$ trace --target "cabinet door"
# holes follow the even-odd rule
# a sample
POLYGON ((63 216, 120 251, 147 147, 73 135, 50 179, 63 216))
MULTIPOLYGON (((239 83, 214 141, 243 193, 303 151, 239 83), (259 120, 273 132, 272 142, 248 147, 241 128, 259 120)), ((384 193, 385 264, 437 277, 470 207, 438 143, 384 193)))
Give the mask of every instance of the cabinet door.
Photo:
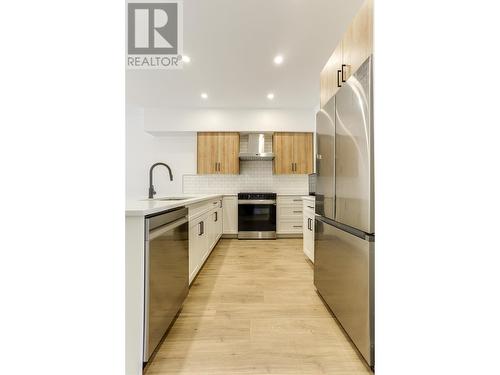
POLYGON ((211 223, 210 224, 210 234, 209 251, 211 250, 217 240, 218 236, 218 228, 219 224, 220 216, 217 212, 217 210, 215 210, 210 214, 209 219, 211 223))
POLYGON ((199 132, 197 136, 197 174, 212 174, 217 173, 218 153, 218 146, 219 148, 218 140, 219 138, 218 133, 212 132, 199 132))
POLYGON ((343 55, 342 60, 345 65, 344 74, 344 79, 347 80, 351 74, 355 72, 372 53, 373 46, 372 39, 372 24, 373 20, 372 13, 373 0, 366 0, 354 18, 344 36, 342 41, 343 49, 343 55))
POLYGON ((315 219, 313 215, 309 215, 310 221, 310 227, 308 237, 308 242, 307 247, 309 259, 314 263, 314 247, 315 219))
POLYGON ((312 133, 294 133, 293 150, 293 155, 295 166, 294 173, 299 174, 309 174, 313 172, 313 137, 312 133))
POLYGON ((218 151, 219 173, 226 174, 239 174, 239 158, 240 138, 239 133, 235 132, 225 132, 221 133, 218 133, 218 151))
POLYGON ((200 220, 196 220, 194 225, 190 226, 189 233, 189 283, 191 283, 194 278, 199 270, 201 259, 202 232, 202 228, 200 222, 200 220))
POLYGON ((333 97, 338 90, 342 82, 337 79, 340 78, 337 71, 341 70, 342 62, 342 41, 334 51, 320 74, 320 104, 321 108, 333 97))
POLYGON ((304 254, 308 255, 309 249, 308 250, 309 242, 309 218, 310 217, 305 214, 303 216, 303 223, 302 227, 303 231, 303 250, 304 254))
POLYGON ((222 235, 223 227, 223 212, 222 208, 218 208, 216 212, 217 217, 216 218, 216 230, 215 241, 217 241, 220 237, 222 235))
POLYGON ((236 234, 238 231, 238 217, 237 196, 232 196, 230 197, 223 197, 223 221, 222 219, 223 227, 223 234, 236 234))
POLYGON ((293 174, 293 153, 294 137, 294 133, 282 132, 284 133, 274 133, 273 138, 273 147, 275 156, 274 163, 274 174, 293 174))
POLYGON ((211 212, 204 218, 205 227, 204 234, 205 238, 203 250, 203 254, 202 261, 204 262, 208 256, 214 241, 214 214, 215 213, 211 212))

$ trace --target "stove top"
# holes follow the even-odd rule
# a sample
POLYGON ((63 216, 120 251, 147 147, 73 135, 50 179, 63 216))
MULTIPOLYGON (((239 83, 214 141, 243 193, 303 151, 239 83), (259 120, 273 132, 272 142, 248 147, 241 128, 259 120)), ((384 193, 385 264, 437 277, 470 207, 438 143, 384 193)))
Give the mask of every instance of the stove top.
POLYGON ((274 193, 258 192, 257 193, 253 192, 244 192, 238 194, 238 199, 253 200, 253 199, 258 200, 275 200, 278 194, 274 193))

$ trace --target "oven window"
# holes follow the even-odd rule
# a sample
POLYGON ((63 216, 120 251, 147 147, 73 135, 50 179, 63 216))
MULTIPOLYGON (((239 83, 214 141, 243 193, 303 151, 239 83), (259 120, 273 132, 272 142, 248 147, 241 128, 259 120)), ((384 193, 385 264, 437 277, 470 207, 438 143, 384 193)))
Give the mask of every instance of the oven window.
POLYGON ((238 231, 276 231, 276 206, 269 204, 243 204, 238 206, 238 231))

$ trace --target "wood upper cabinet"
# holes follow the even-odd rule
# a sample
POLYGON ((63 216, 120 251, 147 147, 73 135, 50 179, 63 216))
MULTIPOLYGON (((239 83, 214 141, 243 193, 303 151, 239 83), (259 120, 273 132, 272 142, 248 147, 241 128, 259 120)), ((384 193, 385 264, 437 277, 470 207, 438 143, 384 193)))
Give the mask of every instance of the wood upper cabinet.
POLYGON ((293 161, 294 163, 293 155, 294 133, 274 133, 273 138, 273 150, 275 155, 274 164, 274 174, 293 174, 293 161))
POLYGON ((341 83, 342 61, 342 43, 341 41, 327 62, 320 75, 320 102, 322 107, 327 103, 330 98, 334 96, 337 91, 340 87, 341 83))
POLYGON ((273 135, 273 147, 275 156, 274 163, 274 174, 308 174, 313 172, 313 137, 312 133, 302 133, 280 132, 273 135))
POLYGON ((226 132, 222 133, 219 133, 219 146, 218 150, 219 154, 219 173, 226 174, 239 174, 239 160, 240 138, 239 133, 235 132, 226 132))
POLYGON ((219 138, 218 133, 214 132, 205 132, 197 134, 197 174, 215 174, 218 168, 218 158, 219 138))
POLYGON ((342 63, 345 65, 344 70, 344 80, 347 80, 351 74, 357 70, 368 57, 372 54, 373 48, 373 19, 372 15, 373 11, 373 0, 366 0, 354 18, 346 32, 342 40, 343 53, 342 54, 342 63))
POLYGON ((294 173, 299 174, 308 174, 313 173, 313 137, 312 133, 294 133, 293 147, 295 167, 294 173))
POLYGON ((322 108, 336 93, 342 85, 361 65, 373 52, 373 0, 365 0, 360 9, 352 21, 344 35, 327 62, 320 75, 320 104, 322 108))
POLYGON ((199 132, 197 135, 197 174, 239 174, 239 133, 235 132, 199 132))

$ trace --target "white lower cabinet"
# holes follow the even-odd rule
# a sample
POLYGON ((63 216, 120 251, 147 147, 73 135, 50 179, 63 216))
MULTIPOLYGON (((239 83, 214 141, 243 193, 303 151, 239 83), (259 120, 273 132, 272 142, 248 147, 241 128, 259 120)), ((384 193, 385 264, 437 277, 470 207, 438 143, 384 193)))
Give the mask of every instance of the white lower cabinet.
POLYGON ((223 218, 222 222, 223 228, 223 234, 238 234, 238 205, 237 200, 238 202, 237 196, 223 196, 223 218))
POLYGON ((196 206, 196 217, 190 217, 189 234, 189 285, 193 281, 213 249, 216 245, 222 234, 222 200, 220 199, 216 202, 213 200, 209 201, 204 207, 196 206))
POLYGON ((300 237, 303 232, 303 217, 302 196, 277 196, 277 234, 300 237))
POLYGON ((304 199, 303 204, 303 250, 306 256, 314 263, 314 237, 315 215, 314 200, 310 199, 304 199))
POLYGON ((190 222, 189 233, 189 284, 196 274, 198 270, 199 260, 201 259, 199 251, 200 247, 200 237, 202 236, 201 227, 201 220, 196 220, 194 223, 190 222))

